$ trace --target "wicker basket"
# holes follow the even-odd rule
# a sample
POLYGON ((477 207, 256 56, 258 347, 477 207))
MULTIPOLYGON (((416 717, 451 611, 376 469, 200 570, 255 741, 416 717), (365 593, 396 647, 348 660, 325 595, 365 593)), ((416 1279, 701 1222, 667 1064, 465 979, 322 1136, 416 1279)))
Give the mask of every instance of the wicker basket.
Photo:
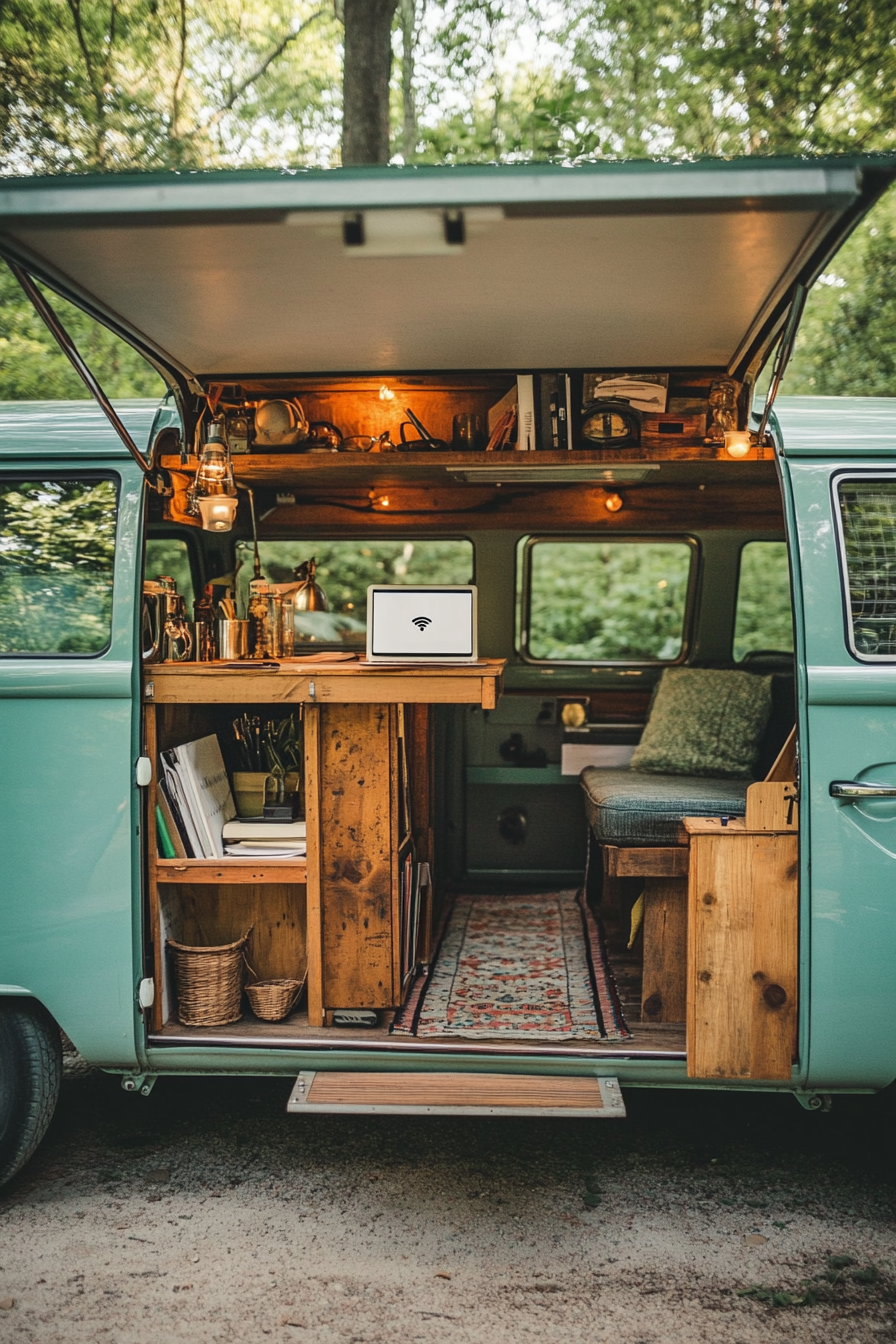
POLYGON ((178 1016, 181 1023, 188 1026, 213 1026, 227 1024, 241 1019, 241 1000, 245 969, 244 951, 250 930, 242 938, 230 944, 210 947, 187 946, 169 939, 167 945, 174 951, 178 998, 178 1016))
POLYGON ((305 985, 306 974, 300 980, 290 979, 260 980, 246 986, 246 993, 252 1010, 256 1017, 268 1021, 280 1021, 290 1013, 300 997, 305 985))

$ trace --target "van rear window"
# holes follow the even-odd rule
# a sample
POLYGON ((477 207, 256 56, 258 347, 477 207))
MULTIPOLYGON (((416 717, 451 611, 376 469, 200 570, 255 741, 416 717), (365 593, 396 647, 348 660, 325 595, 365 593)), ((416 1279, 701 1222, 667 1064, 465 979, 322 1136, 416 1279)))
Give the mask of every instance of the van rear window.
MULTIPOLYGON (((473 581, 473 544, 467 539, 422 540, 417 539, 377 540, 297 540, 259 542, 259 553, 264 576, 273 583, 295 582, 295 568, 312 557, 317 560, 316 581, 326 595, 328 609, 295 613, 296 641, 364 648, 366 640, 367 588, 372 583, 410 585, 443 584, 467 584, 473 581)), ((241 611, 247 609, 248 585, 253 575, 253 551, 251 542, 237 542, 237 588, 241 611)))
POLYGON ((851 650, 859 659, 896 661, 896 478, 883 480, 850 480, 839 483, 839 495, 845 564, 848 582, 848 630, 851 650))
POLYGON ((529 539, 524 550, 524 611, 522 652, 537 661, 580 662, 675 662, 684 651, 686 609, 694 548, 688 541, 597 541, 590 539, 529 539))
POLYGON ((117 499, 117 487, 110 479, 13 479, 0 480, 0 654, 26 656, 59 655, 97 655, 110 644, 117 499))
POLYGON ((793 652, 792 602, 787 547, 785 542, 758 541, 747 543, 741 550, 737 597, 733 651, 734 660, 739 662, 749 655, 761 652, 793 652))

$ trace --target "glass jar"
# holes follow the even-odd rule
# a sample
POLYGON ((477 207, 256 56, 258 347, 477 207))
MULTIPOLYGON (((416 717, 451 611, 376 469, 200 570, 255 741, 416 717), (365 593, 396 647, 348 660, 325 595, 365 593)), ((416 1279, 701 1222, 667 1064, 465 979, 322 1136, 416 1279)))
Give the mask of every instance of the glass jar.
POLYGON ((282 605, 281 596, 274 586, 261 580, 252 580, 249 586, 248 616, 250 632, 251 657, 255 659, 275 659, 281 656, 282 605))

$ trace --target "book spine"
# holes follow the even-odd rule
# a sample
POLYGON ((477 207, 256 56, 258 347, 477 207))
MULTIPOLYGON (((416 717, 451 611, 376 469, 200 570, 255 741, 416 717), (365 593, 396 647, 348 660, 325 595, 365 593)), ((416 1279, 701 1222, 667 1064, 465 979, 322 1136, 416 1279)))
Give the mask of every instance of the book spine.
POLYGON ((176 852, 169 833, 161 807, 156 805, 155 812, 156 830, 158 843, 159 857, 168 859, 176 857, 176 852))
POLYGON ((517 380, 518 414, 518 430, 516 447, 517 451, 534 451, 536 446, 535 424, 534 375, 518 375, 517 380))
POLYGON ((183 827, 176 821, 164 787, 164 780, 160 778, 157 796, 157 805, 161 812, 174 852, 174 857, 183 858, 189 857, 183 838, 183 827))

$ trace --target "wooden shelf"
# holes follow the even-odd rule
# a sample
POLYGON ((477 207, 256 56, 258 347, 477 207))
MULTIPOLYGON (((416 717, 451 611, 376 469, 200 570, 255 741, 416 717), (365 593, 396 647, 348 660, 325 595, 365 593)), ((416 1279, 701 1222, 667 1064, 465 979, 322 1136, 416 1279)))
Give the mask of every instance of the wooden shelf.
POLYGON ((256 671, 251 668, 228 669, 223 663, 179 663, 146 665, 144 700, 157 704, 267 703, 272 704, 403 704, 444 703, 477 704, 486 709, 494 708, 500 693, 505 660, 496 659, 481 660, 477 663, 446 666, 399 664, 394 666, 364 663, 310 663, 295 659, 281 661, 278 671, 256 671))
POLYGON ((274 883, 281 884, 306 884, 306 858, 265 860, 258 858, 244 858, 229 857, 223 860, 211 859, 156 859, 153 864, 157 883, 225 885, 274 883))

